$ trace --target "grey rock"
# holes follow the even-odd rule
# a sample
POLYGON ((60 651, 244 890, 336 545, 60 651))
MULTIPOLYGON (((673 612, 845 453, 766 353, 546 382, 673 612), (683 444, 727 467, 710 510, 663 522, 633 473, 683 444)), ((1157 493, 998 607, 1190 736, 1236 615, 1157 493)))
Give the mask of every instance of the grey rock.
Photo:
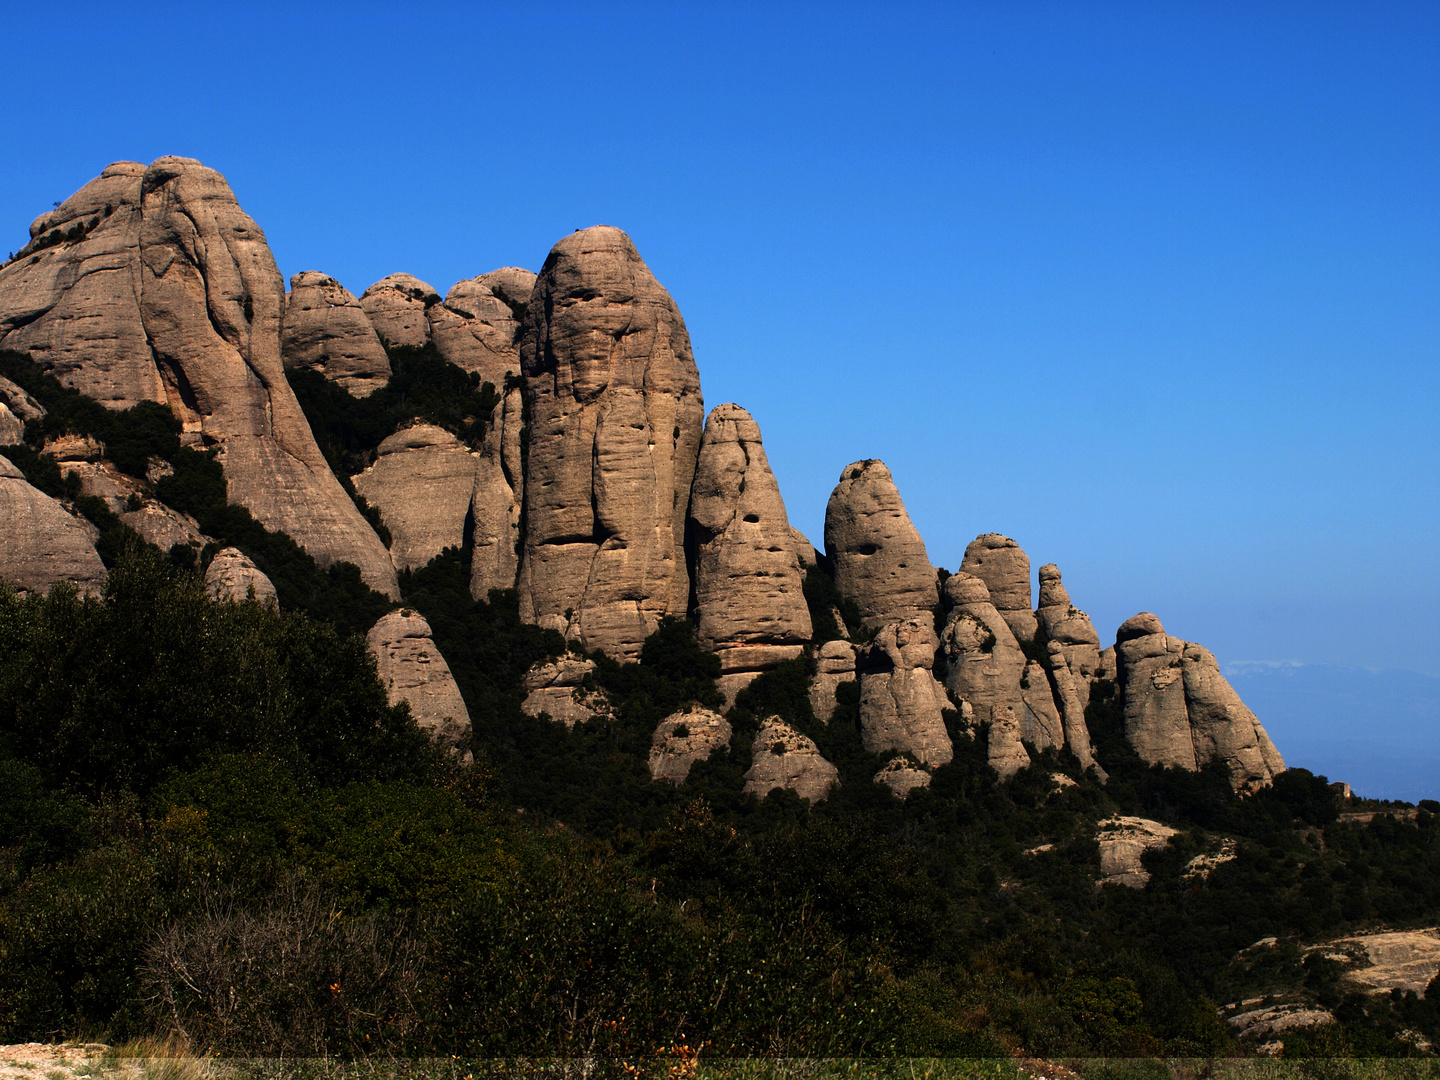
POLYGON ((1077 687, 1078 680, 1069 665, 1064 648, 1059 642, 1051 641, 1049 645, 1050 676, 1053 683, 1065 734, 1065 742, 1075 755, 1082 769, 1094 768, 1102 781, 1107 778, 1105 772, 1095 761, 1085 718, 1085 707, 1081 702, 1077 687))
POLYGON ((906 799, 914 789, 930 786, 932 778, 931 773, 902 757, 896 757, 887 762, 873 777, 873 781, 885 785, 897 798, 906 799))
POLYGON ((784 504, 766 457, 759 428, 748 412, 731 403, 714 408, 705 426, 690 498, 691 535, 694 539, 695 609, 700 645, 721 655, 723 671, 754 670, 793 657, 812 635, 811 620, 802 589, 801 570, 784 504), (744 652, 747 658, 740 663, 736 652, 744 652))
POLYGON ((1148 611, 1128 619, 1119 629, 1115 646, 1124 706, 1124 720, 1127 739, 1144 761, 1194 771, 1198 766, 1191 734, 1184 689, 1182 666, 1184 642, 1167 637, 1158 618, 1148 611))
POLYGON ((852 642, 841 640, 833 640, 820 645, 816 652, 816 673, 812 678, 809 688, 809 699, 815 718, 827 723, 832 717, 837 704, 836 694, 840 685, 856 681, 856 650, 852 642))
POLYGON ((434 287, 409 274, 396 273, 387 276, 366 289, 359 299, 359 303, 378 337, 385 345, 420 348, 431 343, 427 308, 441 301, 434 287))
POLYGON ((1029 558, 1014 540, 997 533, 982 534, 968 545, 960 569, 986 582, 991 601, 1018 641, 1028 643, 1035 638, 1037 622, 1031 603, 1030 565, 1029 558))
POLYGON ((22 591, 43 593, 58 582, 70 582, 82 593, 98 595, 104 588, 106 572, 85 526, 54 500, 29 484, 20 470, 4 457, 0 457, 0 581, 22 591))
POLYGON ((447 430, 432 424, 418 423, 394 433, 379 444, 375 463, 352 479, 355 489, 381 516, 392 537, 390 555, 396 570, 419 569, 447 548, 463 546, 466 518, 470 509, 480 457, 447 430))
POLYGON ((829 500, 825 520, 825 544, 841 593, 857 602, 866 629, 922 616, 928 617, 938 598, 935 570, 928 559, 924 544, 909 518, 889 470, 881 461, 871 459, 847 465, 829 500))
POLYGON ((364 397, 385 386, 391 375, 389 359, 365 312, 352 294, 333 278, 316 271, 305 271, 292 276, 284 311, 281 346, 283 362, 287 368, 315 370, 342 387, 354 397, 364 397))
POLYGON ((470 511, 473 533, 471 592, 476 599, 485 600, 492 589, 510 589, 515 587, 519 563, 523 479, 520 456, 520 432, 523 425, 523 392, 516 386, 507 391, 487 434, 476 472, 470 511))
POLYGON ((588 649, 601 649, 614 658, 633 660, 662 616, 687 614, 690 584, 684 553, 685 516, 701 437, 703 402, 689 338, 677 307, 640 258, 629 238, 618 229, 599 226, 573 233, 554 246, 536 282, 522 332, 521 357, 531 405, 529 456, 523 494, 527 526, 519 579, 521 614, 527 621, 559 630, 588 649))
POLYGON ((507 267, 456 283, 447 294, 443 304, 431 305, 427 310, 430 334, 442 358, 469 372, 474 372, 501 392, 505 389, 507 375, 520 375, 519 340, 522 322, 536 278, 533 272, 519 268, 507 267))
POLYGON ((793 790, 799 797, 813 803, 826 800, 832 787, 839 783, 838 771, 834 765, 822 757, 815 743, 776 717, 770 717, 764 721, 752 744, 752 765, 745 775, 744 791, 762 799, 773 789, 793 790))
POLYGON ((611 705, 605 694, 593 685, 594 662, 567 654, 555 660, 535 665, 524 677, 523 686, 527 693, 521 707, 525 714, 537 718, 544 714, 569 728, 599 716, 608 717, 611 713, 611 705))
POLYGON ((0 377, 0 446, 17 444, 23 441, 24 426, 28 420, 42 417, 46 411, 28 393, 10 380, 0 377))
POLYGON ((923 617, 887 624, 878 631, 872 642, 857 652, 857 669, 860 681, 860 717, 863 747, 872 754, 893 751, 910 754, 919 764, 934 767, 945 764, 953 758, 953 749, 941 712, 949 705, 943 689, 935 680, 932 669, 938 644, 930 614, 923 617))
POLYGON ((206 571, 204 579, 206 593, 217 599, 238 602, 253 601, 263 606, 274 605, 278 608, 278 597, 272 582, 254 563, 237 548, 227 547, 215 555, 206 571))
POLYGON ((1230 767, 1233 786, 1238 790, 1245 791, 1268 785, 1285 766, 1259 721, 1220 672, 1216 659, 1209 651, 1193 643, 1186 643, 1183 652, 1182 676, 1195 756, 1201 763, 1220 759, 1230 767))
POLYGON ((1158 822, 1141 818, 1116 815, 1097 824, 1097 838, 1100 853, 1101 873, 1097 886, 1116 885, 1142 890, 1150 879, 1150 874, 1144 867, 1142 859, 1146 852, 1167 846, 1177 831, 1158 822))
POLYGON ((1062 582, 1060 570, 1053 564, 1046 564, 1039 569, 1040 591, 1039 606, 1036 612, 1039 625, 1051 642, 1060 642, 1068 666, 1075 680, 1075 687, 1082 709, 1088 706, 1091 682, 1097 677, 1100 666, 1099 636, 1087 614, 1074 606, 1062 582))
POLYGON ((1024 707, 1024 718, 1022 730, 1022 739, 1033 744, 1039 749, 1064 747, 1065 741, 1065 731, 1046 669, 1036 661, 1029 660, 1021 679, 1021 694, 1024 707))
POLYGON ((456 752, 464 752, 470 733, 470 717, 447 662, 435 646, 429 624, 417 611, 402 609, 383 616, 367 634, 367 644, 376 661, 379 675, 391 705, 406 701, 418 726, 439 742, 456 752))
POLYGON ((684 782, 695 763, 706 760, 714 751, 728 746, 732 735, 731 724, 722 716, 704 707, 695 706, 673 714, 660 722, 653 736, 648 762, 652 779, 666 781, 677 785, 684 782))
POLYGON ((1023 744, 1026 709, 1021 683, 1028 663, 1008 623, 990 601, 988 589, 983 580, 962 570, 946 579, 945 594, 950 609, 940 643, 946 657, 946 686, 959 701, 969 706, 973 723, 989 723, 988 761, 1005 780, 1031 763, 1023 744))

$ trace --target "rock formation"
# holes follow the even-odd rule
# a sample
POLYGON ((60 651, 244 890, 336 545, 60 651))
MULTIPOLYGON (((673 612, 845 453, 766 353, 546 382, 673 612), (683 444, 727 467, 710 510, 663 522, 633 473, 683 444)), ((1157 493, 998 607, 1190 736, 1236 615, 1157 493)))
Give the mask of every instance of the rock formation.
POLYGON ((826 799, 832 786, 838 783, 838 771, 834 765, 822 757, 814 741, 796 731, 777 717, 770 717, 763 722, 752 743, 752 765, 745 775, 744 791, 762 799, 771 791, 778 788, 792 791, 812 804, 826 799))
POLYGON ((99 498, 145 541, 167 552, 177 544, 199 549, 207 542, 193 519, 170 508, 150 497, 144 484, 137 479, 122 473, 106 460, 92 460, 79 440, 72 440, 65 444, 51 444, 51 450, 62 462, 62 473, 79 481, 82 494, 99 498))
POLYGON ((27 352, 64 383, 114 408, 126 408, 144 400, 166 402, 167 392, 150 345, 142 312, 141 241, 143 164, 117 161, 52 211, 39 216, 30 227, 31 240, 0 273, 0 347, 27 352))
POLYGON ((427 307, 440 301, 434 287, 408 274, 396 272, 371 285, 360 297, 359 303, 379 339, 386 345, 420 348, 431 343, 427 307))
POLYGON ((731 725, 723 716, 702 707, 695 706, 671 715, 659 723, 653 736, 648 762, 652 779, 667 781, 677 785, 684 782, 694 764, 707 759, 712 752, 728 746, 732 735, 731 725))
POLYGON ((443 359, 469 372, 479 373, 482 382, 490 382, 499 393, 504 391, 507 375, 520 375, 519 339, 523 318, 537 277, 533 272, 514 267, 507 267, 456 283, 447 294, 443 304, 428 307, 429 333, 443 359))
POLYGON ((392 705, 406 701, 418 726, 444 745, 459 751, 469 742, 470 722, 467 709, 448 665, 434 644, 429 624, 417 611, 401 609, 383 616, 367 634, 367 646, 376 660, 380 678, 392 705))
POLYGON ((553 248, 538 278, 525 320, 520 352, 531 403, 530 436, 524 503, 527 528, 518 583, 522 616, 617 658, 633 659, 662 616, 687 614, 690 586, 683 548, 685 515, 701 434, 703 403, 689 339, 679 311, 621 230, 599 226, 572 233, 553 248))
POLYGON ((597 716, 608 716, 611 710, 609 700, 594 684, 593 675, 596 666, 593 661, 567 654, 555 660, 535 665, 524 677, 522 684, 527 693, 521 707, 525 714, 537 718, 543 715, 568 727, 585 722, 597 716))
POLYGON ((867 629, 922 616, 928 618, 937 600, 936 573, 927 556, 924 544, 911 522, 890 473, 883 462, 871 459, 847 465, 829 500, 825 520, 825 544, 840 592, 857 603, 867 629))
POLYGON ((980 535, 967 546, 960 569, 984 581, 995 608, 1010 627, 1017 641, 1027 643, 1034 639, 1037 627, 1036 613, 1031 607, 1030 559, 1014 540, 997 533, 980 535))
POLYGON ((484 600, 492 589, 510 589, 515 587, 519 565, 521 508, 523 492, 523 479, 520 448, 520 434, 524 424, 522 390, 512 386, 496 410, 477 465, 470 509, 473 536, 471 592, 476 599, 484 600))
POLYGON ((380 443, 375 461, 368 469, 352 478, 356 490, 371 507, 377 508, 392 537, 390 556, 397 570, 420 569, 447 547, 461 547, 475 485, 479 455, 469 450, 455 435, 436 425, 421 423, 400 430, 380 443))
POLYGON ((1099 638, 1087 614, 1074 606, 1062 582, 1060 570, 1053 564, 1046 564, 1039 569, 1040 590, 1039 603, 1036 613, 1039 627, 1050 641, 1059 643, 1067 665, 1075 680, 1075 687, 1082 709, 1088 705, 1091 681, 1097 676, 1100 664, 1099 638))
POLYGON ((816 565, 818 553, 811 541, 799 530, 792 526, 791 533, 797 559, 801 569, 802 579, 806 570, 811 566, 816 565))
POLYGON ((863 748, 872 753, 900 752, 909 754, 920 764, 934 768, 952 760, 953 749, 941 712, 950 705, 943 689, 935 680, 932 670, 938 643, 928 611, 924 616, 883 625, 871 643, 857 651, 857 666, 860 682, 860 717, 863 748))
POLYGON ((970 706, 973 723, 989 723, 988 760, 1004 780, 1029 764, 1029 757, 1022 743, 1026 710, 1021 683, 1028 663, 1009 626, 990 599, 988 589, 981 579, 964 571, 951 575, 945 582, 945 593, 950 609, 941 640, 947 663, 946 685, 956 698, 970 706))
POLYGON ((30 420, 44 417, 45 411, 33 397, 10 380, 0 377, 0 446, 22 443, 25 424, 30 420))
POLYGON ((275 604, 278 608, 278 597, 272 582, 255 564, 237 548, 229 547, 216 553, 205 573, 204 583, 206 592, 217 599, 244 602, 251 600, 262 605, 275 604))
POLYGON ((286 368, 314 369, 356 397, 364 397, 385 386, 391 375, 389 360, 370 321, 354 296, 333 278, 315 271, 305 271, 291 276, 290 289, 285 305, 281 343, 282 357, 286 368))
POLYGON ((0 582, 26 592, 44 592, 58 582, 71 582, 83 593, 99 594, 104 588, 106 571, 95 549, 86 525, 66 511, 58 502, 29 484, 20 470, 4 457, 0 457, 0 582))
POLYGON ((1021 696, 1024 707, 1024 719, 1022 725, 1022 739, 1033 744, 1039 749, 1062 747, 1065 743, 1064 728, 1045 667, 1031 659, 1026 664, 1021 680, 1021 696))
POLYGON ((764 668, 800 655, 813 630, 802 588, 802 574, 784 504, 764 451, 759 427, 744 409, 729 403, 713 409, 705 425, 690 500, 690 519, 695 548, 694 565, 697 636, 702 646, 718 654, 723 673, 764 668))
POLYGON ((848 641, 835 640, 823 643, 816 652, 816 673, 812 678, 809 688, 809 700, 815 717, 823 722, 829 722, 837 705, 836 695, 840 685, 856 681, 856 647, 848 641))
POLYGON ((1100 854, 1101 876, 1096 885, 1120 885, 1141 890, 1148 884, 1151 875, 1144 867, 1142 859, 1146 852, 1166 847, 1178 831, 1148 819, 1118 815, 1100 822, 1096 828, 1100 854))
POLYGON ((906 758, 896 757, 887 762, 873 777, 873 782, 881 784, 889 788, 896 797, 906 799, 914 789, 930 786, 932 774, 916 766, 906 758))
POLYGON ((1048 646, 1050 657, 1050 676, 1055 692, 1055 699, 1061 716, 1066 744, 1075 755, 1082 769, 1095 768, 1100 779, 1105 780, 1107 776, 1094 757, 1085 716, 1085 707, 1077 690, 1080 681, 1069 666, 1063 646, 1059 642, 1051 641, 1048 646))
POLYGON ((1127 739, 1144 761, 1193 771, 1212 760, 1222 760, 1231 768, 1232 782, 1239 791, 1267 784, 1285 765, 1257 720, 1220 673, 1213 655, 1199 646, 1166 635, 1158 617, 1146 611, 1124 622, 1117 633, 1116 650, 1127 739))

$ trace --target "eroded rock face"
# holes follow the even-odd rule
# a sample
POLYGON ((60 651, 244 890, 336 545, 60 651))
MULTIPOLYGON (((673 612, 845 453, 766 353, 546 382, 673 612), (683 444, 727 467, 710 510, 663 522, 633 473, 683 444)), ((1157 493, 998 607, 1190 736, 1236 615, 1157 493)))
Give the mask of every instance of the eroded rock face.
POLYGON ((1259 722, 1220 673, 1214 656, 1200 646, 1166 635, 1158 617, 1146 611, 1124 622, 1117 633, 1116 652, 1127 738, 1142 758, 1151 763, 1192 770, 1217 759, 1230 765, 1233 785, 1240 791, 1268 784, 1285 765, 1259 722))
POLYGON ((730 403, 712 410, 704 430, 690 501, 691 534, 694 538, 697 636, 702 646, 720 654, 723 671, 757 670, 794 657, 811 636, 811 621, 802 590, 802 574, 784 504, 764 451, 759 427, 747 411, 730 403))
POLYGON ((522 332, 521 357, 531 403, 529 455, 523 495, 527 528, 519 581, 522 617, 617 658, 636 659, 644 639, 666 614, 686 615, 690 586, 683 545, 685 518, 701 435, 703 403, 689 339, 679 311, 621 230, 599 226, 573 233, 554 246, 536 282, 522 332))
POLYGON ((1026 665, 1021 682, 1021 694, 1025 709, 1022 736, 1023 740, 1033 743, 1038 749, 1063 746, 1065 741, 1063 724, 1053 694, 1046 668, 1031 659, 1026 665))
POLYGON ((507 267, 456 283, 447 294, 443 304, 430 306, 428 313, 430 334, 443 359, 469 372, 475 372, 503 393, 507 375, 520 375, 519 338, 523 319, 536 278, 534 272, 514 267, 507 267))
POLYGON ((470 510, 472 527, 472 562, 471 593, 476 599, 485 600, 492 589, 510 589, 515 587, 520 557, 520 527, 523 487, 520 448, 520 432, 523 425, 523 395, 519 387, 512 387, 505 395, 486 437, 477 466, 470 510))
POLYGON ((1116 815, 1099 823, 1097 830, 1102 875, 1096 885, 1119 885, 1142 890, 1150 880, 1150 875, 1143 865, 1142 858, 1147 851, 1165 847, 1178 832, 1158 822, 1141 818, 1116 815))
POLYGON ((440 302, 440 297, 432 286, 407 273, 394 273, 369 286, 360 297, 359 303, 379 339, 387 345, 419 348, 431 343, 427 307, 440 302))
POLYGON ((354 397, 364 397, 385 386, 391 375, 389 360, 370 321, 354 296, 333 278, 316 271, 305 271, 291 276, 282 327, 282 357, 286 367, 315 370, 342 387, 354 397))
POLYGON ((708 758, 712 752, 729 745, 732 733, 731 725, 724 717, 708 709, 696 707, 673 714, 660 722, 654 734, 648 761, 651 778, 670 782, 677 785, 684 782, 694 764, 708 758))
POLYGON ((84 524, 65 510, 58 502, 29 484, 20 470, 4 457, 0 457, 0 581, 22 591, 44 593, 57 582, 71 582, 81 593, 98 594, 103 591, 107 574, 84 524))
POLYGON ((928 615, 938 599, 936 574, 920 537, 909 518, 889 470, 881 461, 870 459, 847 466, 828 502, 825 523, 825 544, 840 592, 857 602, 866 628, 928 615))
POLYGON ((33 397, 10 380, 0 377, 0 446, 18 444, 23 441, 24 426, 30 419, 37 419, 45 415, 45 411, 33 397))
POLYGON ((227 547, 215 555, 206 571, 204 580, 206 592, 216 599, 240 602, 253 601, 264 606, 272 604, 278 606, 278 597, 272 582, 255 564, 237 548, 227 547))
POLYGON ((764 721, 752 744, 752 765, 745 775, 744 791, 762 799, 771 791, 780 788, 790 790, 813 804, 826 799, 832 786, 838 783, 838 771, 834 765, 822 757, 815 743, 775 716, 764 721))
POLYGON ((523 686, 527 693, 521 707, 525 714, 537 718, 544 714, 569 728, 599 716, 610 716, 610 703, 604 692, 593 686, 592 678, 595 668, 593 661, 567 654, 555 660, 535 665, 524 677, 523 686))
POLYGON ((138 162, 115 162, 54 210, 40 216, 30 227, 31 240, 0 273, 0 347, 27 352, 63 382, 113 408, 127 408, 144 400, 164 402, 168 396, 149 344, 141 310, 141 189, 146 167, 138 162))
POLYGON ((992 603, 1011 629, 1017 641, 1028 643, 1034 639, 1037 626, 1036 616, 1031 604, 1030 559, 1014 540, 997 533, 982 534, 968 545, 960 569, 986 582, 992 603))
POLYGON ((881 628, 871 643, 857 652, 857 669, 860 681, 860 717, 863 748, 872 753, 900 752, 910 754, 918 763, 934 768, 953 759, 953 749, 941 712, 949 705, 943 688, 935 680, 932 669, 938 644, 930 614, 921 617, 888 624, 881 628))
POLYGON ((1095 760, 1085 718, 1085 709, 1076 686, 1079 682, 1069 665, 1063 646, 1053 640, 1049 644, 1050 675, 1055 691, 1055 698, 1061 717, 1066 743, 1078 759, 1082 769, 1095 769, 1103 782, 1108 776, 1095 760))
POLYGON ((1023 744, 1026 710, 1021 684, 1028 662, 1008 624, 990 600, 988 589, 982 579, 962 571, 950 576, 945 582, 945 593, 950 609, 941 639, 947 666, 946 685, 954 696, 970 706, 973 723, 989 723, 988 762, 1005 780, 1031 763, 1023 744))
POLYGON ((352 479, 358 493, 379 512, 392 537, 390 555, 396 570, 421 568, 448 546, 462 546, 480 458, 450 432, 433 424, 416 424, 393 434, 380 443, 374 464, 352 479))
POLYGON ((1050 641, 1060 643, 1068 667, 1075 680, 1075 687, 1082 709, 1088 705, 1091 681, 1098 676, 1100 665, 1099 637, 1087 614, 1074 606, 1063 583, 1059 569, 1053 564, 1046 564, 1039 569, 1040 593, 1036 614, 1039 626, 1050 641))
POLYGON ((873 777, 874 782, 884 784, 897 797, 905 800, 914 789, 930 786, 932 778, 931 773, 902 757, 890 759, 873 777))
POLYGON ((470 721, 466 707, 447 663, 434 644, 429 624, 417 611, 402 609, 383 616, 367 634, 367 644, 377 663, 380 677, 392 705, 406 700, 419 727, 438 741, 458 751, 464 750, 470 736, 470 721))
POLYGON ((837 706, 837 693, 839 686, 856 680, 856 649, 852 643, 842 640, 833 640, 820 645, 816 654, 816 673, 812 678, 809 688, 809 700, 815 717, 823 722, 829 722, 837 706))

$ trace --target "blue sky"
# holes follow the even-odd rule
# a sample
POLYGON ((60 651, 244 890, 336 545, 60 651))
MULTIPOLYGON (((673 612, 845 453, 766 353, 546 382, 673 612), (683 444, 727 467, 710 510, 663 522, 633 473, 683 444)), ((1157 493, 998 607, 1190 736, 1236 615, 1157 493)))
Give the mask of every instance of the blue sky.
POLYGON ((1292 3, 884 5, 5 5, 0 26, 15 58, 7 85, 0 219, 18 249, 29 221, 115 160, 191 155, 222 171, 268 236, 284 274, 320 268, 355 290, 400 269, 439 287, 507 263, 538 269, 550 245, 571 229, 601 222, 625 228, 687 316, 708 405, 735 400, 756 414, 794 522, 819 542, 826 498, 847 462, 876 456, 888 462, 935 561, 954 570, 974 535, 995 530, 1016 537, 1037 565, 1054 560, 1105 638, 1136 610, 1154 610, 1172 633, 1207 644, 1223 662, 1285 660, 1440 673, 1430 618, 1440 605, 1440 4, 1292 3))

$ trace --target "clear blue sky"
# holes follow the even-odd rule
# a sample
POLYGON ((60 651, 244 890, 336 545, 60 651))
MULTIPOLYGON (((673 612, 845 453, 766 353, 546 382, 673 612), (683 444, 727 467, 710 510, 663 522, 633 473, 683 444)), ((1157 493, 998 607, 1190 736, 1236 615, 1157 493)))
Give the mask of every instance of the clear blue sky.
POLYGON ((1025 3, 965 5, 605 4, 4 5, 0 28, 9 47, 0 219, 18 249, 29 221, 115 160, 187 154, 221 170, 268 235, 283 273, 323 269, 357 292, 390 271, 410 271, 439 288, 506 263, 538 268, 551 244, 572 229, 602 222, 625 228, 687 316, 708 404, 737 400, 758 418, 794 522, 819 542, 825 502, 844 464, 863 457, 886 460, 936 562, 954 569, 975 534, 996 530, 1017 538, 1036 564, 1054 560, 1105 638, 1136 610, 1155 610, 1172 633, 1207 644, 1223 660, 1293 660, 1440 672, 1433 634, 1440 592, 1440 3, 1025 3))

